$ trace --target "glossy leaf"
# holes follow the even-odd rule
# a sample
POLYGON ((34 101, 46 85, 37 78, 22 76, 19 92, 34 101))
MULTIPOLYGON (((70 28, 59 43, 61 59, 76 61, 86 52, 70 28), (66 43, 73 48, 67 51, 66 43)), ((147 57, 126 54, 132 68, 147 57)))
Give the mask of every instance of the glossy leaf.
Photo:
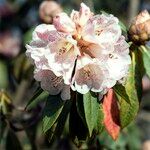
POLYGON ((31 99, 30 99, 25 108, 26 110, 30 109, 30 107, 34 101, 36 101, 38 97, 42 94, 43 90, 40 88, 38 88, 35 92, 35 93, 31 99))
POLYGON ((114 89, 110 89, 107 94, 107 95, 104 96, 103 104, 104 118, 104 124, 106 129, 111 137, 115 140, 118 138, 120 131, 120 125, 119 110, 117 102, 117 99, 113 90, 114 89))
POLYGON ((49 96, 47 100, 46 105, 44 109, 43 120, 43 130, 45 134, 50 128, 51 128, 58 118, 62 110, 64 105, 64 101, 62 101, 62 100, 59 95, 58 97, 57 95, 55 96, 49 96))
POLYGON ((48 139, 50 143, 53 143, 54 141, 55 140, 59 138, 60 138, 61 134, 63 133, 66 122, 67 119, 70 111, 72 101, 69 100, 64 102, 65 103, 61 113, 60 114, 57 120, 51 128, 52 129, 48 130, 46 134, 48 139))
MULTIPOLYGON (((88 130, 87 127, 81 118, 77 110, 76 103, 76 96, 74 96, 73 100, 72 98, 72 103, 69 119, 69 131, 70 135, 73 140, 77 140, 73 142, 77 143, 75 144, 78 144, 79 140, 80 141, 86 140, 88 134, 88 130)), ((82 102, 82 99, 81 100, 82 102)))
POLYGON ((98 116, 99 107, 99 103, 97 102, 97 98, 93 96, 92 96, 90 92, 89 92, 83 96, 83 104, 84 108, 85 116, 86 121, 90 136, 92 135, 92 132, 97 123, 97 119, 96 119, 98 116))
POLYGON ((71 101, 69 100, 65 102, 63 109, 58 119, 54 134, 54 136, 59 137, 60 137, 61 133, 62 134, 67 118, 70 111, 71 105, 71 101))
POLYGON ((126 93, 125 87, 121 84, 116 84, 113 88, 115 93, 119 95, 121 97, 128 103, 130 104, 130 100, 127 94, 126 93))
POLYGON ((123 97, 120 97, 118 94, 117 96, 119 100, 120 106, 120 115, 121 127, 123 128, 127 126, 135 117, 136 116, 139 109, 139 102, 141 98, 142 88, 141 79, 142 81, 142 75, 140 71, 140 63, 142 62, 138 60, 140 60, 139 55, 137 50, 131 52, 132 60, 132 64, 130 66, 128 75, 127 80, 125 86, 126 94, 128 95, 130 102, 130 104, 125 101, 123 97))
POLYGON ((37 106, 39 102, 43 101, 41 100, 46 100, 49 94, 48 92, 44 91, 40 88, 38 89, 37 90, 33 96, 29 101, 28 104, 27 104, 25 109, 28 110, 29 110, 37 106))

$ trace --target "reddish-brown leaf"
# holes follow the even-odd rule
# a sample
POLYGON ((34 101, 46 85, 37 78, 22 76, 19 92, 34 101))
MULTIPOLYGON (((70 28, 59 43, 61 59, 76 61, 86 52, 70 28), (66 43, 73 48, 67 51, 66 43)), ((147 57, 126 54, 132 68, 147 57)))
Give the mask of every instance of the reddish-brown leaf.
POLYGON ((119 109, 117 103, 117 99, 113 90, 114 89, 110 89, 107 94, 107 95, 104 96, 103 104, 104 118, 104 124, 106 129, 111 137, 115 140, 118 138, 120 131, 120 124, 119 113, 119 109))

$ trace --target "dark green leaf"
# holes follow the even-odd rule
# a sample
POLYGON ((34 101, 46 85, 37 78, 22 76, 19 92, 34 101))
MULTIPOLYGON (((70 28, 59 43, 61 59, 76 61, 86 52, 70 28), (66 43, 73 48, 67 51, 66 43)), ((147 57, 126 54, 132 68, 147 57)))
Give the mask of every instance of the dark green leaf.
POLYGON ((76 102, 77 111, 82 120, 86 127, 86 123, 84 110, 83 99, 83 95, 79 93, 77 93, 77 97, 76 102))
POLYGON ((130 65, 129 72, 125 86, 126 92, 127 96, 128 95, 130 102, 130 104, 126 102, 123 98, 124 97, 120 97, 120 95, 117 95, 118 98, 120 103, 120 115, 121 127, 123 128, 127 126, 135 117, 136 116, 139 109, 139 102, 141 98, 141 94, 142 90, 141 85, 142 76, 139 67, 141 62, 138 61, 140 60, 139 58, 138 51, 134 50, 136 51, 131 51, 132 60, 132 64, 130 65))
MULTIPOLYGON (((40 88, 38 88, 35 92, 35 93, 31 99, 30 99, 25 108, 27 110, 31 109, 35 103, 35 106, 39 100, 40 99, 42 99, 38 97, 41 96, 43 92, 44 91, 40 88), (33 103, 34 103, 34 104, 33 105, 33 103)), ((47 95, 48 97, 48 94, 47 95)))
POLYGON ((59 118, 58 118, 56 123, 54 124, 53 131, 49 131, 49 133, 47 133, 51 136, 48 137, 50 142, 51 142, 56 138, 60 138, 61 135, 64 129, 65 124, 69 114, 71 106, 71 101, 69 100, 65 102, 64 106, 60 115, 59 114, 59 118))
POLYGON ((87 127, 83 122, 83 121, 79 115, 79 113, 77 111, 76 103, 76 99, 74 99, 73 98, 72 103, 69 119, 69 132, 72 139, 75 140, 75 139, 80 141, 73 141, 77 144, 78 144, 77 142, 84 140, 86 140, 88 134, 88 130, 87 127))
POLYGON ((92 132, 97 123, 97 119, 96 119, 98 116, 99 107, 99 103, 97 102, 97 98, 93 96, 92 96, 90 92, 89 92, 83 96, 83 104, 84 108, 85 116, 86 121, 90 136, 92 135, 92 132))
POLYGON ((60 99, 60 94, 59 96, 57 95, 55 96, 49 96, 47 100, 46 105, 44 109, 43 124, 43 130, 45 134, 50 128, 51 128, 58 118, 62 110, 64 105, 64 101, 62 101, 61 97, 60 99))
POLYGON ((59 137, 63 131, 67 118, 70 111, 71 105, 71 101, 69 100, 67 101, 66 101, 62 111, 58 119, 57 124, 55 131, 54 135, 55 133, 55 136, 59 137))
POLYGON ((142 54, 144 67, 146 73, 149 77, 150 79, 150 50, 147 48, 143 46, 142 47, 141 45, 140 50, 142 54))
POLYGON ((99 104, 98 116, 97 117, 97 122, 94 128, 94 130, 96 131, 96 135, 97 134, 101 133, 104 127, 103 123, 104 117, 102 106, 102 104, 99 104))
POLYGON ((31 110, 31 109, 36 107, 41 101, 46 100, 49 94, 48 92, 41 90, 43 89, 38 89, 35 93, 34 95, 29 101, 25 109, 27 110, 31 110))
POLYGON ((127 94, 126 95, 126 90, 124 86, 120 84, 116 84, 113 88, 116 94, 117 94, 121 97, 128 103, 130 104, 130 100, 127 94))
POLYGON ((6 150, 22 150, 22 147, 19 140, 18 139, 18 138, 14 132, 15 131, 9 130, 7 134, 6 141, 6 150))

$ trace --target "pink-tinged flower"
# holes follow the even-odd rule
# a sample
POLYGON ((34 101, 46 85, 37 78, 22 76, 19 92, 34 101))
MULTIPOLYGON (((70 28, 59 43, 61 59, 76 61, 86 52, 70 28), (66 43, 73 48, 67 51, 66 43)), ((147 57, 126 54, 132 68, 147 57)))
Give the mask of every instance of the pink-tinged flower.
POLYGON ((87 22, 92 15, 93 17, 93 13, 91 12, 89 7, 88 7, 83 3, 81 3, 81 6, 79 12, 74 10, 73 10, 71 14, 71 19, 74 21, 72 22, 76 22, 74 23, 79 27, 83 27, 87 22))
MULTIPOLYGON (((82 3, 81 6, 80 11, 73 11, 70 17, 64 13, 58 14, 54 19, 53 25, 39 25, 35 30, 33 34, 33 39, 31 43, 27 47, 27 54, 33 61, 37 69, 42 71, 47 70, 53 73, 57 77, 62 79, 62 83, 75 90, 83 94, 87 93, 88 91, 99 92, 103 95, 107 90, 115 85, 117 81, 121 79, 126 76, 130 62, 129 49, 124 37, 121 34, 121 30, 118 19, 112 15, 104 15, 104 14, 93 16, 93 14, 90 10, 86 5, 82 3)), ((46 82, 43 82, 42 85, 43 89, 48 90, 49 88, 47 84, 43 85, 46 82)), ((41 81, 43 81, 44 75, 41 77, 41 81)))
POLYGON ((129 52, 129 46, 125 41, 125 39, 122 35, 114 45, 114 51, 113 51, 109 54, 105 56, 105 59, 107 59, 105 62, 105 64, 110 75, 113 80, 117 81, 121 79, 126 76, 128 72, 128 68, 131 62, 131 59, 129 55, 128 56, 129 52))
POLYGON ((57 17, 54 17, 53 22, 53 24, 54 24, 56 29, 61 32, 71 33, 72 31, 72 33, 76 31, 76 27, 75 24, 71 19, 66 13, 61 13, 55 16, 57 17))
MULTIPOLYGON (((88 20, 87 25, 83 28, 82 32, 82 36, 84 40, 93 43, 100 43, 98 44, 104 47, 104 48, 108 45, 112 45, 112 43, 114 44, 119 38, 121 35, 121 30, 119 25, 118 24, 119 22, 117 18, 112 15, 107 15, 101 14, 103 15, 97 15, 92 17, 88 20)), ((109 51, 110 47, 109 49, 106 49, 106 51, 109 51)))
POLYGON ((79 57, 77 61, 75 73, 72 81, 73 83, 72 88, 83 94, 85 94, 90 90, 94 92, 102 92, 104 89, 103 85, 105 81, 107 76, 108 76, 108 71, 102 66, 101 62, 97 59, 93 59, 88 56, 84 55, 86 56, 79 57))
POLYGON ((34 77, 36 80, 41 82, 41 85, 42 89, 47 91, 52 95, 56 95, 60 93, 61 93, 61 98, 64 100, 70 99, 70 87, 69 85, 65 85, 62 77, 57 77, 52 71, 48 70, 35 70, 34 75, 34 77))

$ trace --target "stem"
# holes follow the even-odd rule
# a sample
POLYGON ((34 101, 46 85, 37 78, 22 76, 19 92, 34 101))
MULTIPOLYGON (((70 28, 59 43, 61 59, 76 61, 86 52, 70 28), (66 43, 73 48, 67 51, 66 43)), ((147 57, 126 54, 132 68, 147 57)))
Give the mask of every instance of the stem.
POLYGON ((28 80, 23 80, 19 86, 18 86, 15 96, 15 102, 14 100, 16 106, 17 105, 23 100, 23 99, 29 86, 29 82, 26 81, 28 80))

